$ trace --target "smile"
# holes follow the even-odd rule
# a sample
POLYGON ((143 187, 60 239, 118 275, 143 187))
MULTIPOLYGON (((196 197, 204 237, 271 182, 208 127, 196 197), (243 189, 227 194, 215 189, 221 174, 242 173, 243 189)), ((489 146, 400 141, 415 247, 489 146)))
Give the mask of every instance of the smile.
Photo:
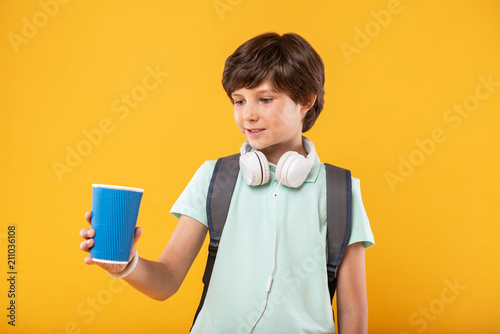
POLYGON ((266 129, 246 129, 246 133, 248 137, 253 138, 255 138, 261 135, 265 130, 266 129))

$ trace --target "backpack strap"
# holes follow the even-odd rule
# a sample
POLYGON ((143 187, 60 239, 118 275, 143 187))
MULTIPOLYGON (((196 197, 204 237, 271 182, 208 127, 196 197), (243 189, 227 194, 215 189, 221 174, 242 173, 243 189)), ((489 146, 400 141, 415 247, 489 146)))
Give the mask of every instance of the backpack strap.
POLYGON ((336 286, 337 271, 346 250, 350 236, 351 230, 352 189, 351 178, 351 174, 349 170, 334 166, 329 164, 325 164, 326 169, 327 191, 327 230, 328 252, 327 272, 328 274, 328 285, 331 299, 333 304, 333 298, 335 294, 336 286))
POLYGON ((212 176, 207 195, 206 209, 210 240, 209 243, 209 251, 205 271, 202 279, 204 287, 200 303, 194 317, 193 326, 199 313, 203 306, 205 300, 215 261, 221 236, 227 216, 231 199, 234 189, 239 171, 239 159, 240 153, 225 157, 219 158, 215 166, 212 176))

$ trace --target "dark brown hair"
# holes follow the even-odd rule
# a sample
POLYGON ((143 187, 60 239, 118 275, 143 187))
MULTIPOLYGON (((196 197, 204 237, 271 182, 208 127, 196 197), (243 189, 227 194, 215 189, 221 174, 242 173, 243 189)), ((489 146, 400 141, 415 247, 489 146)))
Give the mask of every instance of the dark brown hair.
POLYGON ((247 41, 237 48, 234 53, 227 58, 223 73, 222 84, 227 94, 234 104, 231 94, 236 90, 242 88, 250 89, 259 85, 263 80, 267 79, 274 90, 287 93, 294 102, 304 106, 308 104, 313 94, 318 95, 312 108, 308 110, 304 118, 302 132, 308 131, 314 124, 323 108, 324 100, 324 84, 325 80, 324 65, 319 55, 305 39, 295 33, 289 33, 281 35, 272 32, 259 35, 247 41))

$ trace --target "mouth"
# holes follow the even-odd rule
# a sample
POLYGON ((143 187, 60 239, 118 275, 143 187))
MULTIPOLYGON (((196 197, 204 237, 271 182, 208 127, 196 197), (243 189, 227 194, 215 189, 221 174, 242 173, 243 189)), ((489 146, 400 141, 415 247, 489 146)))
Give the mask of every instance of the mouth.
POLYGON ((248 132, 253 133, 259 133, 265 130, 266 129, 246 129, 248 132))
POLYGON ((244 129, 246 130, 246 134, 247 138, 256 138, 260 136, 265 130, 266 129, 258 129, 255 128, 251 129, 244 129))

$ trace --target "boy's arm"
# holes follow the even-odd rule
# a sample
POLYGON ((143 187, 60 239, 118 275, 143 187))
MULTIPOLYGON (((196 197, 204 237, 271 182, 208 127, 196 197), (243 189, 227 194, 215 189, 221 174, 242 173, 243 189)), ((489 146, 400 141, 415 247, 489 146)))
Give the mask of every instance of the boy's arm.
MULTIPOLYGON (((160 257, 157 261, 151 261, 139 257, 137 265, 131 273, 123 279, 133 287, 139 291, 152 298, 158 300, 164 300, 172 296, 179 288, 187 273, 203 244, 208 230, 206 226, 191 217, 182 215, 174 231, 160 257)), ((88 252, 93 245, 93 240, 90 238, 87 242, 83 242, 81 247, 84 251, 88 252)), ((102 268, 108 270, 113 269, 107 264, 92 262, 88 256, 85 263, 92 264, 96 264, 102 268)), ((92 236, 96 234, 90 229, 84 229, 81 233, 82 236, 87 235, 92 236)), ((140 234, 136 233, 133 246, 137 243, 138 238, 140 234)), ((90 215, 86 215, 87 220, 90 221, 90 215)))
POLYGON ((136 268, 131 274, 123 279, 136 289, 154 299, 159 300, 164 300, 176 293, 204 242, 208 230, 206 226, 191 217, 182 215, 174 231, 161 255, 157 261, 151 261, 140 258, 136 268))
POLYGON ((368 332, 368 314, 365 267, 365 250, 363 242, 358 242, 348 246, 338 272, 337 285, 337 289, 338 293, 337 298, 337 306, 339 334, 349 334, 354 333, 359 334, 368 332))

